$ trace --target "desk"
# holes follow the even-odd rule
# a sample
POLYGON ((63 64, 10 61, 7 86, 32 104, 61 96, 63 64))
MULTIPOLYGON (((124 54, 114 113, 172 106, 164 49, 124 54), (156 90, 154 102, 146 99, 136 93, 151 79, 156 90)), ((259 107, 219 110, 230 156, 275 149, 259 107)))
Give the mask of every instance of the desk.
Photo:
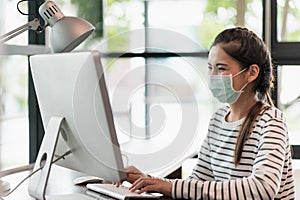
MULTIPOLYGON (((86 186, 79 186, 73 185, 72 181, 77 177, 85 175, 82 173, 62 167, 54 164, 52 166, 47 188, 46 195, 57 195, 72 194, 76 193, 85 194, 89 193, 90 191, 87 192, 86 186)), ((28 194, 28 180, 26 180, 21 186, 10 195, 4 198, 4 200, 31 200, 35 199, 28 194)), ((23 178, 27 176, 30 172, 26 171, 6 176, 0 179, 10 182, 11 188, 14 188, 16 184, 18 184, 23 178)), ((94 199, 114 199, 100 194, 94 192, 91 192, 98 197, 94 199)), ((171 199, 169 198, 163 197, 160 199, 171 199)))
MULTIPOLYGON (((81 193, 85 193, 87 189, 83 186, 75 186, 72 184, 72 180, 77 177, 83 175, 83 174, 66 168, 55 165, 53 165, 51 171, 48 183, 47 190, 47 194, 60 194, 81 193)), ((28 180, 26 180, 19 188, 10 195, 4 198, 6 200, 16 200, 20 199, 25 200, 30 200, 34 199, 28 193, 28 180)), ((24 171, 26 172, 22 172, 6 176, 1 179, 9 182, 11 186, 11 188, 13 188, 25 177, 31 172, 28 171, 24 171)))

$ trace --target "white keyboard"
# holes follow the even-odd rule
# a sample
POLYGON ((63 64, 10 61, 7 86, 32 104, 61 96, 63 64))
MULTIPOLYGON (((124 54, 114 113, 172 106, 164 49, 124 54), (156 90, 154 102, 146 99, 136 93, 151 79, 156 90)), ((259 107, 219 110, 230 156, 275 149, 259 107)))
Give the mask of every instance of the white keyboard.
POLYGON ((126 187, 122 186, 116 187, 115 185, 111 184, 87 184, 86 187, 90 190, 106 195, 117 199, 123 200, 132 198, 136 199, 137 198, 145 199, 146 198, 160 198, 160 196, 147 193, 138 194, 134 192, 132 192, 126 187))

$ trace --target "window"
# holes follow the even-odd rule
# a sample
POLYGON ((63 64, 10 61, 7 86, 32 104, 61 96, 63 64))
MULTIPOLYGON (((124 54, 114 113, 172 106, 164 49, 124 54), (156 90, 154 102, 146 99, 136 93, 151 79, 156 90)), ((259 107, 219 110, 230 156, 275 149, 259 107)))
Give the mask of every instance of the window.
POLYGON ((300 48, 300 34, 298 25, 300 20, 299 15, 300 5, 298 1, 294 0, 277 0, 275 1, 271 1, 271 7, 272 11, 271 22, 274 26, 271 27, 272 30, 271 35, 271 50, 275 63, 279 66, 275 69, 277 72, 277 90, 276 94, 278 102, 278 107, 284 112, 289 130, 290 142, 294 147, 294 158, 300 158, 299 145, 299 140, 298 133, 300 129, 299 123, 297 123, 298 117, 297 115, 300 108, 299 100, 299 87, 296 83, 300 70, 299 66, 300 62, 299 52, 300 48))
MULTIPOLYGON (((12 55, 8 56, 4 55, 0 55, 0 101, 1 107, 0 112, 0 157, 1 169, 5 169, 21 165, 27 164, 29 159, 29 142, 28 137, 29 133, 28 122, 28 79, 27 56, 21 55, 12 55)), ((11 19, 9 20, 2 20, 0 26, 0 36, 26 23, 28 17, 20 15, 16 8, 17 1, 1 1, 1 19, 11 19), (18 17, 10 17, 12 16, 20 16, 18 17)), ((7 44, 27 45, 28 39, 26 34, 22 34, 7 42, 7 44)), ((26 10, 26 4, 20 6, 20 8, 26 10)))
MULTIPOLYGON (((126 142, 132 137, 139 139, 148 139, 156 136, 156 131, 160 128, 170 128, 168 123, 180 122, 181 118, 174 118, 173 116, 182 114, 182 110, 187 103, 197 104, 197 108, 207 117, 200 121, 206 123, 210 115, 218 106, 208 91, 206 84, 207 53, 214 37, 223 29, 239 25, 248 27, 264 38, 264 0, 238 0, 234 1, 226 0, 173 0, 158 1, 128 0, 124 1, 116 0, 109 0, 105 1, 91 0, 88 5, 79 0, 57 0, 56 2, 66 15, 79 16, 93 23, 98 30, 83 44, 78 49, 91 50, 96 49, 102 53, 106 79, 111 99, 118 132, 122 142, 126 142), (162 120, 165 124, 157 123, 162 120)), ((275 95, 278 101, 278 106, 286 113, 292 144, 297 144, 297 133, 299 128, 294 121, 298 118, 293 111, 298 109, 299 103, 296 99, 299 95, 293 87, 288 87, 283 83, 290 73, 296 76, 300 64, 299 47, 300 33, 298 29, 300 3, 295 0, 277 0, 271 1, 271 49, 274 60, 278 64, 275 95)), ((12 4, 16 5, 16 2, 1 3, 5 5, 12 4)), ((12 8, 3 10, 16 10, 12 8)), ((204 135, 207 130, 202 130, 204 135)))

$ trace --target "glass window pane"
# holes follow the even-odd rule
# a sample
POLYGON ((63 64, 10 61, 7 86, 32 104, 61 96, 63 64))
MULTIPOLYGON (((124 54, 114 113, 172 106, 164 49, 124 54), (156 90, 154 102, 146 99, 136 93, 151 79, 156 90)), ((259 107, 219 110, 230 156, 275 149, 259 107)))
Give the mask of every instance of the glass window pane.
POLYGON ((278 68, 279 76, 278 84, 279 98, 279 106, 283 111, 287 119, 287 123, 289 131, 290 143, 299 145, 300 137, 299 133, 300 129, 299 121, 300 113, 300 88, 298 84, 294 84, 299 82, 300 72, 300 66, 281 66, 278 68))
POLYGON ((148 133, 149 137, 155 137, 158 135, 165 133, 171 137, 185 132, 201 138, 205 137, 208 120, 217 105, 213 99, 211 94, 207 86, 207 58, 179 57, 168 57, 170 58, 149 59, 147 66, 147 96, 148 110, 145 111, 149 114, 149 119, 145 119, 149 121, 148 133), (201 131, 193 129, 201 124, 201 131), (187 118, 190 122, 184 122, 187 118))
MULTIPOLYGON (((186 51, 191 51, 202 50, 202 48, 208 49, 210 46, 215 35, 225 28, 237 25, 245 26, 251 29, 261 36, 262 34, 262 0, 245 1, 217 0, 180 0, 176 1, 168 0, 163 1, 149 1, 149 14, 148 19, 150 28, 154 28, 167 29, 187 37, 196 42, 198 49, 191 45, 190 48, 180 48, 181 42, 175 50, 186 51)), ((165 42, 161 45, 170 45, 170 41, 167 36, 160 40, 165 42)), ((178 41, 174 40, 171 43, 175 45, 178 41)))
POLYGON ((104 10, 104 37, 102 41, 98 42, 98 46, 96 48, 102 51, 107 52, 137 52, 144 51, 145 40, 144 23, 144 8, 143 1, 135 0, 119 1, 109 0, 105 1, 104 10))
MULTIPOLYGON (((23 165, 28 164, 29 160, 29 136, 28 113, 27 97, 28 95, 28 65, 27 56, 8 56, 0 55, 0 164, 0 170, 7 169, 23 165)), ((1 20, 0 25, 0 35, 7 33, 27 23, 27 17, 18 12, 16 6, 18 1, 15 0, 11 1, 1 1, 0 6, 0 13, 1 19, 10 19, 8 20, 1 20)), ((21 45, 28 45, 28 32, 25 32, 6 42, 6 44, 21 45)), ((27 3, 21 3, 20 8, 24 13, 28 12, 27 7, 27 3)))
POLYGON ((149 84, 148 89, 148 97, 159 97, 164 98, 167 100, 173 100, 175 101, 179 99, 192 100, 198 98, 202 100, 206 100, 210 99, 210 94, 208 90, 207 83, 207 58, 187 57, 169 57, 165 58, 149 59, 147 65, 147 80, 149 84))
POLYGON ((300 9, 300 2, 297 0, 277 0, 277 40, 280 42, 298 42, 300 39, 300 9))
MULTIPOLYGON (((176 138, 185 134, 188 141, 193 142, 200 143, 206 135, 206 131, 209 118, 218 105, 214 101, 207 87, 207 58, 194 58, 190 57, 174 58, 145 59, 140 57, 134 58, 122 58, 102 59, 104 69, 115 121, 119 142, 122 144, 131 141, 138 141, 151 138, 154 143, 158 140, 162 140, 169 141, 163 144, 168 145, 172 143, 176 138)), ((154 151, 167 147, 165 146, 158 146, 153 149, 154 151)))
POLYGON ((143 29, 144 16, 143 15, 144 11, 143 2, 138 0, 119 1, 111 0, 106 1, 94 0, 89 0, 88 7, 85 1, 79 0, 57 0, 56 2, 65 15, 81 17, 93 24, 96 28, 95 32, 82 44, 76 48, 80 50, 93 49, 103 52, 137 52, 144 51, 145 41, 145 32, 143 29), (104 8, 101 10, 101 5, 104 8))
MULTIPOLYGON (((207 58, 191 58, 193 57, 175 58, 147 59, 147 65, 144 58, 137 57, 135 58, 126 58, 102 59, 103 66, 105 70, 105 74, 117 130, 120 143, 124 143, 132 138, 144 139, 157 136, 157 131, 170 130, 175 126, 169 126, 170 124, 179 124, 183 118, 182 113, 192 112, 196 110, 201 110, 202 115, 197 117, 201 118, 201 122, 205 128, 209 117, 214 109, 218 106, 216 102, 212 97, 207 87, 207 58)), ((203 129, 199 137, 204 136, 207 131, 203 129)), ((189 119, 186 115, 184 118, 189 119)))
POLYGON ((29 143, 28 145, 29 138, 28 115, 28 104, 27 100, 28 92, 28 79, 27 56, 0 56, 1 67, 0 70, 1 105, 0 126, 0 145, 1 151, 0 160, 2 169, 28 164, 29 160, 29 143))
POLYGON ((145 59, 140 57, 134 58, 125 58, 103 59, 102 60, 103 67, 105 72, 106 80, 111 102, 114 116, 115 120, 116 129, 118 134, 119 142, 122 143, 133 137, 140 138, 145 138, 145 59))
MULTIPOLYGON (((2 35, 11 31, 27 23, 28 17, 18 12, 17 7, 18 0, 13 0, 11 1, 1 1, 1 5, 0 3, 1 9, 1 14, 0 29, 0 35, 2 35), (4 19, 10 19, 8 20, 2 20, 4 19)), ((13 38, 6 42, 6 44, 23 45, 27 45, 28 43, 28 33, 26 30, 25 32, 13 38)), ((28 13, 27 4, 27 2, 20 4, 20 8, 24 13, 28 13)))

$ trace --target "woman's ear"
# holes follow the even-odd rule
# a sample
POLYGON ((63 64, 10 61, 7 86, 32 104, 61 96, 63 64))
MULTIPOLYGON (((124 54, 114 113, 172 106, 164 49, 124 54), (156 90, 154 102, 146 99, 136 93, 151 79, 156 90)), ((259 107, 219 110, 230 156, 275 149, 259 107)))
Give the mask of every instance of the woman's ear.
POLYGON ((249 66, 248 72, 247 76, 248 74, 248 81, 249 83, 255 81, 258 76, 260 69, 258 65, 257 64, 253 64, 249 66))

